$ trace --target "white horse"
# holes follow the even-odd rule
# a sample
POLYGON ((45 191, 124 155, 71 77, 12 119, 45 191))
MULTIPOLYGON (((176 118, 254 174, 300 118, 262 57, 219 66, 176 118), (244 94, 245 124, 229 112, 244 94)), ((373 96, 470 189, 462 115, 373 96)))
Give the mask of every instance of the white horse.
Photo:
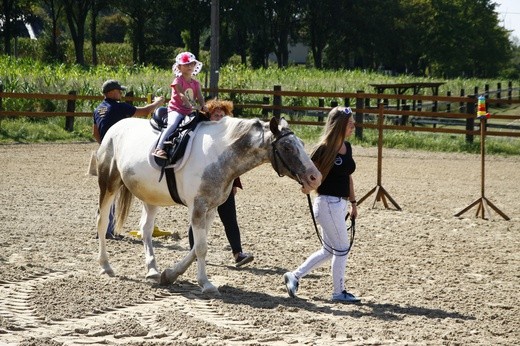
POLYGON ((110 208, 117 194, 116 213, 116 229, 120 230, 127 215, 134 195, 144 203, 140 223, 147 270, 146 278, 158 280, 165 285, 172 283, 183 273, 196 258, 198 267, 197 280, 203 292, 218 293, 218 289, 209 281, 206 274, 207 232, 213 221, 217 207, 225 201, 231 190, 234 179, 263 163, 270 162, 279 176, 286 175, 300 182, 304 192, 317 188, 321 182, 321 175, 305 151, 301 140, 291 132, 286 121, 274 118, 268 123, 256 119, 249 120, 226 117, 217 122, 209 121, 200 123, 195 133, 190 152, 175 174, 179 197, 188 208, 194 239, 194 247, 176 266, 159 274, 152 244, 152 232, 156 215, 160 207, 175 204, 168 190, 166 179, 159 180, 160 171, 150 164, 150 149, 158 138, 147 120, 135 118, 123 119, 110 128, 97 151, 97 172, 100 191, 97 225, 99 244, 99 262, 103 273, 113 276, 114 272, 109 263, 104 234, 108 224, 110 208))

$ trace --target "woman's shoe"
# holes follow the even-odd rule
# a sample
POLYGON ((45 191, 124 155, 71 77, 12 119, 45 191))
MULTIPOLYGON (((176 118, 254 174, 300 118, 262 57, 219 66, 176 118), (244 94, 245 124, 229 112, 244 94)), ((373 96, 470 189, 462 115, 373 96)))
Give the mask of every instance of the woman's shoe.
POLYGON ((235 265, 236 267, 240 267, 244 265, 253 261, 254 259, 254 258, 253 254, 243 253, 238 253, 238 256, 236 256, 235 261, 235 265))
POLYGON ((331 299, 332 301, 336 301, 350 303, 358 303, 362 300, 361 299, 348 292, 345 290, 338 294, 333 294, 331 299))
POLYGON ((299 285, 299 281, 297 277, 291 272, 286 272, 283 276, 287 291, 288 295, 292 298, 296 298, 296 293, 298 289, 299 285))

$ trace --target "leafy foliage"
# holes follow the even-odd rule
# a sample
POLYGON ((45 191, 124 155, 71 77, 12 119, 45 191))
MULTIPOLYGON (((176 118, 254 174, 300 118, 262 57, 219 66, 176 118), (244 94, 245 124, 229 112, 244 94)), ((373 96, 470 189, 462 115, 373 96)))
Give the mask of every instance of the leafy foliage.
MULTIPOLYGON (((150 94, 169 96, 172 77, 171 69, 162 69, 152 66, 115 66, 101 65, 94 67, 60 64, 47 64, 31 59, 17 59, 3 56, 0 60, 0 70, 5 71, 2 82, 5 91, 14 92, 63 94, 75 89, 79 95, 101 95, 100 88, 104 80, 111 78, 118 79, 138 96, 150 94)), ((356 70, 324 70, 296 67, 282 69, 272 66, 268 68, 255 70, 246 68, 243 64, 234 65, 229 63, 220 70, 220 88, 272 90, 273 85, 281 85, 283 90, 325 92, 355 92, 359 90, 371 91, 370 83, 389 83, 430 81, 432 79, 401 76, 393 76, 356 70)), ((38 118, 22 118, 0 119, 0 142, 18 142, 92 140, 91 134, 92 118, 76 118, 73 133, 64 131, 64 117, 38 118)), ((456 136, 441 134, 407 133, 388 130, 385 134, 385 147, 408 148, 416 148, 425 150, 478 152, 478 141, 471 145, 466 144, 463 136, 456 136)), ((65 111, 66 102, 59 100, 44 100, 3 98, 3 108, 7 110, 34 111, 34 110, 65 111)), ((466 89, 468 93, 478 86, 480 90, 484 89, 484 82, 494 86, 500 80, 486 80, 457 78, 449 80, 441 87, 440 94, 452 89, 454 96, 459 89, 466 89)), ((520 141, 516 139, 503 140, 499 138, 487 140, 488 153, 498 153, 510 155, 520 155, 520 141)), ((294 130, 308 143, 316 142, 322 126, 294 126, 294 130)), ((318 106, 317 98, 305 97, 284 97, 283 102, 287 105, 318 106)), ((363 142, 353 139, 355 144, 373 146, 377 144, 377 133, 372 130, 365 130, 363 142)), ((91 112, 99 101, 78 101, 75 109, 81 112, 91 112)), ((245 102, 258 99, 258 95, 241 95, 236 102, 245 102)), ((333 98, 324 99, 326 105, 330 105, 333 101, 343 105, 344 100, 333 98)), ((197 77, 204 83, 206 71, 197 77)), ((203 51, 201 55, 203 61, 207 61, 207 55, 203 51)), ((231 98, 231 95, 221 94, 220 98, 231 98)))
MULTIPOLYGON (((345 1, 329 0, 274 0, 262 1, 220 0, 219 25, 221 30, 219 55, 223 64, 236 55, 242 64, 255 68, 268 68, 270 63, 269 57, 273 52, 278 68, 286 68, 290 65, 288 57, 291 43, 305 43, 310 50, 308 63, 317 68, 338 69, 366 69, 391 73, 454 78, 460 76, 492 78, 501 74, 513 76, 520 73, 512 58, 516 46, 510 39, 509 34, 500 24, 495 3, 491 0, 356 0, 345 1)), ((97 43, 125 42, 129 44, 131 54, 115 64, 158 64, 163 67, 171 57, 164 56, 177 49, 188 49, 198 56, 203 50, 208 50, 212 23, 210 16, 211 0, 196 1, 140 0, 116 0, 109 2, 94 0, 16 0, 4 0, 7 5, 4 16, 38 16, 43 18, 44 25, 44 61, 67 62, 71 60, 80 64, 97 64, 96 53, 97 43), (72 51, 64 54, 63 47, 74 47, 72 51), (92 57, 88 58, 87 50, 92 50, 92 57)), ((12 31, 4 30, 4 53, 12 54, 11 43, 12 31)), ((98 63, 113 64, 112 60, 104 61, 100 59, 98 63)), ((19 53, 32 56, 33 51, 19 53)))

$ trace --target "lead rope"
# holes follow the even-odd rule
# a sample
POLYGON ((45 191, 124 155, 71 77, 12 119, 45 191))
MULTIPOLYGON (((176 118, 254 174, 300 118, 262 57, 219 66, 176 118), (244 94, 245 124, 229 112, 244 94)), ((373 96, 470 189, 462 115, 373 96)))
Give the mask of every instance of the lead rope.
MULTIPOLYGON (((313 210, 311 201, 310 194, 307 194, 307 198, 310 211, 317 236, 324 249, 331 254, 338 256, 347 256, 351 249, 353 245, 355 236, 355 219, 351 217, 351 226, 346 229, 351 232, 350 243, 348 249, 342 250, 336 249, 325 243, 318 229, 313 210)), ((350 215, 348 212, 344 220, 347 221, 350 215)))

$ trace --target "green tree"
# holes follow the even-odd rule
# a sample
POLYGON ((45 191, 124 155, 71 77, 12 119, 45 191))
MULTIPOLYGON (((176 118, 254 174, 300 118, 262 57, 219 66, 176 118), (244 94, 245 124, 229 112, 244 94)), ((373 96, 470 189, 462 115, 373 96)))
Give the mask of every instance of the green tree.
POLYGON ((48 20, 50 23, 50 31, 47 29, 48 45, 45 50, 47 54, 46 55, 48 60, 53 61, 63 61, 63 57, 62 48, 59 42, 60 34, 60 21, 62 20, 62 16, 64 12, 64 3, 60 0, 41 0, 42 9, 47 15, 48 20))
POLYGON ((442 74, 447 77, 453 77, 462 75, 480 77, 487 77, 495 75, 509 61, 511 54, 511 43, 508 39, 507 31, 500 27, 495 9, 496 5, 490 0, 432 0, 435 26, 431 26, 429 34, 431 45, 427 53, 431 60, 433 71, 437 74, 442 74))
POLYGON ((11 40, 16 34, 16 28, 15 23, 20 20, 24 20, 32 13, 31 9, 34 4, 35 0, 1 0, 2 13, 0 13, 0 19, 2 19, 3 24, 0 28, 2 28, 3 34, 4 46, 4 50, 5 54, 10 55, 12 54, 11 44, 11 40))
POLYGON ((205 0, 194 1, 190 0, 177 0, 175 1, 170 1, 170 5, 176 16, 177 21, 176 26, 181 28, 182 31, 186 30, 186 33, 183 38, 187 50, 199 57, 201 43, 200 41, 203 32, 209 30, 210 22, 211 0, 205 0))
POLYGON ((334 34, 336 31, 336 22, 330 20, 331 13, 336 13, 337 7, 335 6, 338 1, 332 0, 324 0, 320 1, 310 0, 305 0, 302 5, 303 9, 301 16, 301 28, 300 35, 305 43, 309 45, 313 57, 314 67, 321 69, 323 66, 323 58, 324 50, 329 41, 335 39, 334 34))
POLYGON ((297 1, 283 0, 272 0, 267 2, 270 6, 268 15, 270 26, 271 39, 274 44, 274 50, 277 60, 278 67, 282 68, 288 66, 289 54, 288 46, 290 38, 295 36, 296 27, 297 9, 299 5, 297 1))
POLYGON ((98 26, 97 21, 99 13, 104 9, 108 7, 107 2, 100 0, 92 0, 91 9, 91 34, 92 64, 97 66, 98 62, 97 50, 98 36, 98 26))
POLYGON ((220 52, 219 52, 221 63, 225 63, 234 54, 239 54, 241 62, 244 66, 247 62, 248 34, 251 19, 254 15, 252 8, 252 2, 248 1, 234 0, 221 0, 220 3, 220 52))
POLYGON ((251 58, 251 64, 253 68, 268 68, 268 54, 274 50, 274 46, 271 39, 270 24, 272 11, 268 8, 268 1, 255 1, 252 5, 252 13, 255 13, 250 19, 250 24, 248 32, 249 50, 249 54, 251 58))
POLYGON ((146 63, 146 52, 149 45, 146 34, 147 34, 147 28, 153 21, 158 13, 161 13, 161 10, 164 3, 160 0, 118 0, 113 3, 113 5, 122 12, 127 15, 130 20, 130 26, 132 46, 133 58, 134 63, 146 63))
POLYGON ((76 63, 81 65, 85 65, 84 47, 85 37, 85 31, 86 19, 92 4, 92 0, 62 0, 64 5, 68 26, 74 46, 76 63))
POLYGON ((393 54, 385 55, 384 64, 385 67, 390 67, 395 71, 403 73, 410 73, 423 76, 427 70, 430 58, 427 54, 430 46, 430 38, 428 34, 432 26, 436 25, 433 21, 433 11, 430 0, 400 0, 399 8, 394 23, 395 27, 393 32, 389 32, 386 36, 393 47, 393 54))

